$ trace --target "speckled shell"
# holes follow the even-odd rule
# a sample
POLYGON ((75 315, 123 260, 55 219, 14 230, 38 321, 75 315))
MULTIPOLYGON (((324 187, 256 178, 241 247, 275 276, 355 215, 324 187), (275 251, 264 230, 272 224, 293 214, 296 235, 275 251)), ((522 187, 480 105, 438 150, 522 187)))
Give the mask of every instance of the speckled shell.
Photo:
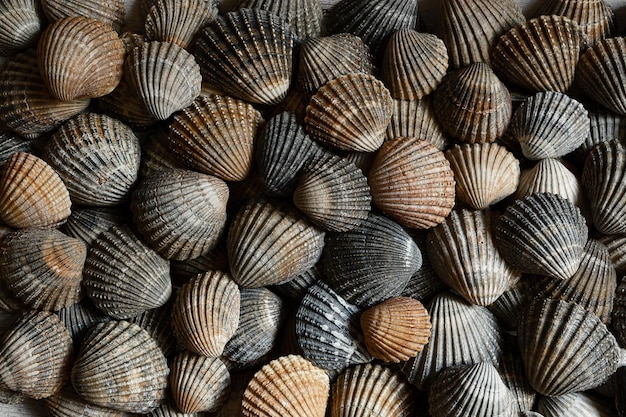
POLYGON ((252 8, 265 10, 278 16, 290 26, 298 40, 302 41, 319 37, 322 29, 322 8, 319 0, 241 0, 239 4, 239 8, 252 8))
POLYGON ((444 134, 435 115, 430 97, 426 97, 418 101, 397 100, 393 100, 392 107, 392 117, 388 126, 386 134, 386 139, 391 140, 398 137, 414 137, 425 139, 440 150, 444 150, 449 145, 449 140, 444 134))
POLYGON ((152 116, 160 120, 165 120, 175 112, 190 106, 200 93, 202 80, 200 73, 200 68, 190 53, 173 43, 152 41, 136 47, 128 53, 124 70, 128 75, 128 79, 130 86, 152 116))
POLYGON ((582 259, 584 246, 587 242, 588 230, 580 210, 569 201, 555 194, 537 193, 516 201, 508 207, 498 223, 494 235, 496 246, 502 256, 509 265, 523 272, 549 276, 562 279, 568 279, 576 272, 582 259))
POLYGON ((128 227, 114 226, 99 236, 91 245, 85 264, 83 285, 88 295, 100 310, 117 319, 128 319, 150 309, 156 308, 164 304, 170 297, 172 290, 171 281, 169 273, 169 262, 162 258, 155 252, 140 241, 128 227))
POLYGON ((600 143, 589 152, 585 163, 581 181, 584 193, 589 201, 594 225, 599 231, 605 234, 613 234, 626 233, 626 224, 623 220, 626 215, 626 202, 623 185, 626 180, 626 147, 616 140, 600 143))
POLYGON ((609 251, 612 263, 616 270, 618 277, 626 275, 626 234, 622 234, 620 235, 608 235, 600 237, 599 241, 606 246, 609 251))
POLYGON ((435 113, 443 130, 455 138, 468 143, 478 143, 493 142, 505 132, 512 114, 512 101, 508 90, 486 63, 473 63, 446 76, 434 94, 433 103, 435 113))
POLYGON ((74 363, 71 374, 72 383, 76 392, 88 402, 108 408, 134 413, 145 413, 157 407, 165 396, 169 371, 166 359, 156 343, 145 330, 138 326, 125 321, 114 321, 98 324, 92 328, 82 344, 78 357, 74 363))
POLYGON ((211 271, 204 274, 197 275, 181 288, 174 303, 172 313, 172 323, 174 332, 179 343, 187 349, 196 353, 211 357, 217 357, 221 355, 226 344, 235 333, 239 323, 240 307, 240 293, 238 287, 228 274, 217 271, 211 271))
POLYGON ((555 396, 586 390, 597 386, 606 381, 617 369, 619 357, 619 347, 615 338, 597 316, 585 310, 577 304, 551 299, 535 299, 522 314, 518 331, 519 344, 526 373, 532 386, 542 395, 555 396))
POLYGON ((145 31, 148 38, 152 40, 174 43, 182 48, 190 49, 197 34, 200 30, 217 16, 218 10, 215 4, 211 1, 185 0, 158 0, 153 3, 147 14, 145 24, 145 31))
POLYGON ((330 417, 358 417, 371 415, 405 417, 414 416, 415 408, 415 400, 410 386, 402 375, 397 374, 382 365, 363 364, 345 370, 332 385, 332 402, 330 408, 330 417))
POLYGON ((574 82, 574 76, 579 57, 586 44, 586 36, 577 24, 569 18, 561 16, 541 16, 530 20, 510 30, 500 37, 498 42, 492 51, 492 64, 496 73, 501 75, 503 79, 532 92, 542 91, 551 91, 566 92, 574 82))
POLYGON ((8 225, 16 228, 39 227, 55 227, 64 222, 70 214, 71 201, 67 189, 58 174, 46 162, 31 154, 18 152, 11 156, 4 167, 0 181, 0 219, 8 225))
POLYGON ((96 405, 90 404, 76 394, 71 385, 67 385, 58 393, 45 399, 45 408, 51 417, 124 417, 124 412, 102 407, 96 405))
POLYGON ((7 289, 24 304, 34 309, 45 310, 57 310, 78 302, 82 294, 81 285, 83 266, 87 252, 86 246, 82 241, 69 237, 54 229, 25 229, 8 234, 2 239, 0 246, 0 276, 7 289))
POLYGON ((577 392, 553 397, 540 397, 537 404, 537 410, 541 413, 540 415, 546 417, 567 417, 572 416, 605 417, 616 416, 616 411, 614 405, 603 399, 590 393, 577 392))
POLYGON ((102 233, 106 231, 113 225, 122 225, 130 220, 130 214, 116 208, 103 208, 96 207, 92 208, 80 208, 72 211, 66 222, 61 229, 67 235, 84 241, 87 245, 91 245, 94 240, 102 233))
POLYGON ((101 97, 113 91, 121 79, 125 53, 125 49, 123 43, 114 30, 106 24, 91 18, 79 16, 63 18, 54 22, 42 33, 37 52, 40 72, 45 83, 54 96, 63 101, 70 101, 78 98, 91 97, 101 97))
POLYGON ((402 225, 410 228, 425 229, 433 227, 442 222, 454 206, 455 184, 453 172, 443 153, 427 141, 419 138, 396 138, 385 143, 378 152, 369 174, 370 190, 374 204, 387 215, 402 225))
POLYGON ((247 177, 252 167, 253 159, 254 142, 262 119, 261 114, 249 104, 229 97, 216 95, 209 96, 201 95, 190 106, 175 114, 169 126, 169 142, 171 151, 191 169, 216 176, 227 181, 241 181, 247 177))
POLYGON ((518 344, 517 336, 512 335, 511 333, 503 332, 503 347, 501 363, 498 369, 500 376, 514 398, 513 408, 517 411, 522 412, 531 410, 536 402, 537 394, 530 384, 526 376, 522 359, 518 344))
POLYGON ((586 35, 590 44, 594 44, 605 38, 609 38, 614 36, 615 22, 615 16, 611 7, 605 0, 587 0, 583 1, 571 0, 551 0, 543 2, 541 9, 537 11, 536 15, 558 15, 565 16, 575 21, 586 35))
POLYGON ((264 104, 277 104, 285 98, 291 81, 292 65, 292 52, 294 37, 289 26, 277 16, 263 10, 255 9, 242 9, 219 17, 202 30, 196 44, 195 57, 200 65, 204 81, 214 88, 230 96, 253 103, 264 104))
POLYGON ((43 24, 38 2, 34 0, 12 0, 3 2, 0 6, 0 21, 4 22, 0 29, 0 55, 5 56, 11 55, 21 50, 36 46, 43 24))
POLYGON ((83 16, 95 19, 111 26, 115 30, 119 32, 124 22, 125 9, 123 0, 115 0, 104 2, 93 0, 41 0, 44 13, 50 22, 53 22, 68 17, 83 16))
POLYGON ((444 153, 454 173, 457 198, 477 210, 484 209, 502 200, 515 192, 518 186, 520 174, 519 160, 503 146, 493 143, 457 145, 444 153))
POLYGON ((0 385, 8 389, 36 399, 46 398, 58 392, 68 380, 73 356, 72 340, 66 328, 55 314, 48 312, 39 312, 32 310, 21 315, 18 319, 0 338, 0 385))
POLYGON ((131 206, 134 220, 140 233, 149 245, 164 258, 182 260, 195 258, 211 250, 216 244, 225 225, 226 219, 226 204, 229 194, 228 187, 224 181, 212 176, 191 171, 176 169, 168 169, 156 173, 140 182, 133 195, 131 206))
POLYGON ((288 207, 280 207, 267 202, 249 203, 240 210, 233 220, 228 234, 227 243, 229 262, 233 278, 240 286, 253 288, 282 283, 311 268, 320 258, 324 244, 324 233, 312 225, 300 214, 288 207))
POLYGON ((501 35, 510 29, 523 23, 525 19, 520 6, 517 1, 507 0, 503 1, 493 0, 444 0, 441 7, 441 20, 440 29, 450 57, 451 67, 460 68, 475 62, 484 62, 489 64, 491 51, 501 35))
POLYGON ((97 309, 89 298, 85 297, 76 303, 62 309, 56 312, 60 319, 67 328, 77 350, 82 342, 89 328, 98 323, 110 321, 113 319, 97 309))
POLYGON ((204 411, 212 412, 217 411, 226 400, 230 392, 230 375, 226 366, 220 358, 212 358, 185 351, 176 355, 171 362, 171 372, 169 377, 170 387, 175 403, 182 412, 189 414, 204 411))
POLYGON ((392 114, 392 98, 384 84, 371 75, 360 73, 351 73, 336 78, 323 85, 312 98, 307 107, 305 121, 308 133, 323 144, 338 149, 351 151, 370 152, 376 151, 383 143, 386 130, 392 114))

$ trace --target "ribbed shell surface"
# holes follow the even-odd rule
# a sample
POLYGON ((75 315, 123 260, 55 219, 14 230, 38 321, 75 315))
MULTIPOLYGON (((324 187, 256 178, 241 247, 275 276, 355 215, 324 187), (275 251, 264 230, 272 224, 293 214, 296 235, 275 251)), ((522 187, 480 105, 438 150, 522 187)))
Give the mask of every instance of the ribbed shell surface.
POLYGON ((112 0, 105 2, 94 0, 41 0, 44 13, 50 22, 62 19, 68 17, 83 16, 95 19, 113 27, 113 29, 119 32, 124 22, 125 9, 123 0, 112 0))
POLYGON ((218 10, 212 1, 184 0, 159 0, 153 2, 146 17, 145 30, 147 37, 152 40, 174 43, 183 48, 190 49, 198 33, 203 27, 217 17, 218 10))
POLYGON ((393 100, 392 109, 392 117, 388 126, 386 134, 386 140, 391 140, 398 137, 414 137, 425 139, 439 149, 443 151, 449 144, 449 139, 445 136, 433 110, 432 101, 429 97, 417 101, 401 100, 393 100))
POLYGON ((537 15, 558 15, 565 16, 575 21, 586 34, 590 44, 594 44, 606 38, 614 37, 615 33, 616 17, 610 5, 604 0, 551 0, 543 2, 541 9, 537 10, 537 15))
POLYGON ((45 407, 51 417, 124 417, 124 413, 118 410, 114 410, 98 406, 87 402, 75 393, 70 384, 60 392, 52 396, 45 399, 45 407))
POLYGON ((568 200, 580 208, 582 208, 584 203, 584 198, 581 185, 578 179, 560 160, 548 158, 540 160, 532 167, 521 172, 518 188, 514 196, 519 200, 534 193, 549 193, 556 194, 568 200))
POLYGON ((320 37, 322 29, 322 8, 319 0, 241 0, 239 4, 239 8, 252 8, 265 10, 279 17, 287 23, 291 28, 299 41, 303 41, 320 37))
POLYGON ((44 24, 40 11, 38 2, 34 0, 16 0, 18 1, 4 2, 0 7, 0 20, 4 23, 0 28, 0 55, 5 56, 9 56, 21 50, 24 50, 30 47, 35 47, 39 38, 41 30, 44 24))

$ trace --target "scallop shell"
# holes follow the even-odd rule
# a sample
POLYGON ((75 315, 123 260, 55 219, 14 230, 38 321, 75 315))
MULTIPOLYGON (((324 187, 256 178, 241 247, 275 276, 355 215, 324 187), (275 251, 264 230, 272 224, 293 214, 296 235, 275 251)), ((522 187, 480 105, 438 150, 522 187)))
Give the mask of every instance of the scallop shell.
POLYGON ((136 316, 129 319, 128 321, 141 327, 148 332, 158 345, 166 357, 170 357, 174 351, 178 349, 177 343, 172 331, 171 315, 174 297, 170 297, 166 304, 158 308, 147 310, 136 316))
POLYGON ((292 50, 294 42, 292 31, 280 18, 264 10, 252 9, 243 9, 219 17, 202 30, 196 45, 195 57, 200 65, 204 81, 214 88, 236 98, 259 104, 278 104, 286 96, 291 82, 292 64, 292 50))
POLYGON ((252 167, 254 143, 259 125, 263 120, 260 113, 249 104, 229 97, 216 95, 210 96, 201 95, 191 105, 176 114, 169 126, 169 146, 172 152, 191 169, 218 177, 227 181, 241 181, 247 177, 252 167))
POLYGON ((91 329, 81 347, 78 357, 74 363, 71 374, 72 383, 77 393, 89 402, 104 407, 134 413, 146 413, 158 406, 165 396, 169 371, 166 359, 156 343, 145 330, 138 326, 125 321, 114 321, 98 324, 91 329))
POLYGON ((267 202, 259 202, 246 205, 238 212, 232 223, 228 234, 227 243, 229 262, 233 279, 242 287, 256 288, 264 286, 280 284, 311 268, 320 258, 324 244, 324 233, 313 226, 300 214, 287 207, 279 207, 267 202))
POLYGON ((46 162, 31 154, 18 152, 12 155, 4 166, 0 183, 0 219, 8 225, 16 228, 37 227, 55 227, 64 222, 70 214, 71 201, 67 189, 58 174, 46 162))
POLYGON ((323 144, 334 148, 351 151, 370 152, 376 151, 383 143, 386 130, 392 114, 392 102, 391 95, 382 82, 371 75, 359 73, 351 73, 334 79, 322 86, 312 98, 307 107, 305 121, 308 133, 315 139, 323 144))
POLYGON ((531 410, 536 401, 537 394, 530 384, 526 376, 517 338, 509 333, 503 332, 503 349, 501 363, 498 371, 504 383, 508 388, 514 399, 513 408, 518 411, 522 412, 531 410))
POLYGON ((4 284, 11 293, 24 304, 34 309, 45 310, 57 310, 78 302, 81 296, 81 285, 83 266, 87 252, 86 246, 82 241, 69 237, 54 229, 25 229, 11 233, 4 237, 0 246, 0 275, 4 284))
POLYGON ((466 0, 460 1, 445 0, 441 7, 441 24, 440 30, 443 35, 443 39, 449 52, 452 68, 460 68, 475 62, 483 62, 490 64, 490 56, 492 48, 496 45, 500 36, 512 28, 524 23, 525 18, 518 2, 510 0, 503 1, 493 0, 466 0))
POLYGON ((99 417, 124 417, 124 413, 118 410, 114 410, 87 403, 87 402, 75 393, 71 385, 68 385, 58 393, 45 399, 45 408, 51 417, 76 417, 80 416, 99 417))
POLYGON ((455 138, 468 143, 477 143, 493 142, 505 132, 512 114, 512 104, 509 92, 505 85, 501 82, 486 63, 473 63, 446 76, 435 92, 433 101, 434 109, 442 129, 455 138))
POLYGON ((33 145, 32 141, 26 140, 16 135, 9 133, 3 132, 5 133, 0 133, 0 170, 3 169, 6 162, 10 157, 14 153, 18 152, 29 153, 33 153, 33 145))
POLYGON ((62 231, 69 236, 82 240, 89 246, 97 239, 99 235, 115 225, 119 226, 127 222, 130 218, 130 214, 115 208, 103 208, 96 207, 92 208, 82 208, 74 210, 72 212, 63 226, 62 231))
POLYGON ((134 48, 127 56, 124 70, 128 75, 129 84, 151 115, 160 120, 165 120, 175 112, 190 106, 200 93, 202 80, 200 73, 200 68, 190 53, 173 43, 152 41, 134 48))
POLYGON ((374 204, 391 218, 406 227, 422 229, 431 228, 442 222, 454 206, 455 190, 454 176, 449 163, 445 158, 444 154, 426 140, 415 138, 396 138, 385 143, 378 152, 369 174, 370 190, 374 204))
POLYGON ((203 411, 212 412, 217 411, 226 400, 230 392, 230 373, 220 358, 211 358, 184 351, 174 357, 171 364, 170 387, 175 403, 182 412, 191 414, 203 411))
POLYGON ((589 393, 577 392, 554 397, 542 397, 538 400, 537 407, 538 411, 545 417, 567 417, 575 415, 589 417, 608 417, 616 415, 614 406, 607 401, 597 397, 589 393))
POLYGON ((147 14, 145 24, 145 30, 147 37, 151 40, 162 41, 176 44, 182 48, 190 49, 197 34, 202 28, 216 18, 218 11, 217 6, 210 1, 186 0, 159 0, 154 1, 147 14))
POLYGON ((13 0, 3 2, 0 6, 0 21, 4 22, 0 29, 0 55, 5 56, 11 55, 21 50, 25 50, 31 47, 35 47, 39 38, 41 29, 44 25, 40 11, 38 2, 34 0, 13 0))
POLYGON ((590 122, 590 132, 584 143, 578 148, 577 152, 584 158, 591 149, 600 142, 604 142, 616 139, 620 141, 622 144, 626 144, 626 116, 618 115, 600 106, 596 106, 597 108, 590 109, 588 114, 590 122))
POLYGON ((581 180, 583 190, 589 201, 594 225, 603 234, 615 234, 626 233, 626 225, 623 220, 626 215, 626 199, 623 185, 626 180, 626 147, 616 140, 598 144, 587 156, 581 180))
POLYGON ((40 399, 48 397, 58 392, 68 380, 73 356, 72 340, 67 330, 57 316, 52 313, 33 310, 22 314, 14 324, 0 337, 0 386, 7 389, 18 392, 31 398, 40 399))
POLYGON ((319 0, 241 0, 239 4, 240 9, 245 8, 265 10, 279 17, 287 23, 291 28, 299 41, 302 41, 319 37, 322 29, 322 8, 319 0))
POLYGON ((594 44, 605 38, 609 38, 614 36, 615 22, 615 16, 611 7, 605 0, 588 0, 584 1, 566 0, 551 0, 542 3, 542 7, 537 11, 536 15, 559 15, 567 17, 575 21, 586 35, 590 44, 594 44))
POLYGON ((503 34, 492 51, 492 64, 496 73, 501 74, 504 80, 512 83, 524 89, 535 92, 542 91, 549 91, 566 92, 573 83, 579 57, 587 42, 586 36, 577 24, 569 18, 561 16, 541 16, 529 20, 503 34))
POLYGON ((600 237, 599 241, 606 246, 609 251, 611 260, 619 277, 626 275, 626 234, 621 235, 608 235, 600 237))
POLYGON ((164 128, 157 128, 147 141, 142 144, 142 156, 140 166, 140 177, 144 178, 149 177, 159 171, 170 169, 185 169, 185 165, 176 158, 171 149, 168 130, 164 128))
POLYGON ((430 231, 427 242, 428 255, 436 272, 443 281, 467 300, 473 304, 486 306, 491 304, 520 279, 521 274, 507 264, 496 248, 493 235, 493 228, 498 221, 499 216, 496 212, 455 210, 443 223, 430 231))
POLYGON ((519 183, 520 171, 519 162, 512 153, 502 146, 493 143, 473 143, 455 147, 445 152, 446 157, 449 161, 455 177, 457 198, 477 210, 484 209, 502 200, 515 192, 519 183))
POLYGON ((237 286, 230 276, 225 273, 217 271, 211 271, 204 274, 197 275, 181 288, 173 305, 172 320, 173 329, 177 339, 182 346, 193 352, 211 357, 217 357, 221 355, 226 344, 235 333, 239 323, 240 307, 240 293, 237 286))
POLYGON ((123 43, 114 30, 106 24, 91 18, 79 16, 63 18, 54 22, 42 33, 38 46, 38 59, 41 75, 46 85, 55 97, 64 102, 87 97, 93 98, 103 96, 113 91, 121 79, 125 53, 125 49, 123 43))
POLYGON ((89 328, 98 323, 111 321, 112 318, 98 310, 90 299, 86 297, 78 302, 62 309, 56 312, 60 319, 67 328, 74 343, 75 349, 79 348, 89 328))
POLYGON ((330 417, 357 417, 369 415, 404 417, 414 416, 415 401, 411 387, 402 376, 381 365, 363 364, 345 370, 332 385, 332 398, 330 417))
POLYGON ((586 390, 597 386, 606 381, 617 369, 619 357, 619 347, 615 338, 597 316, 576 304, 554 299, 535 299, 522 314, 518 331, 519 344, 526 373, 532 386, 542 395, 555 396, 586 390))
POLYGON ((241 412, 244 417, 294 417, 299 416, 324 417, 330 389, 329 379, 325 371, 315 366, 307 360, 298 355, 290 355, 281 357, 270 362, 257 371, 244 392, 241 412))
POLYGON ((158 172, 140 182, 133 195, 131 206, 134 220, 141 235, 154 250, 164 258, 182 260, 195 258, 211 250, 217 243, 226 221, 226 204, 229 194, 228 187, 225 182, 215 177, 191 171, 176 169, 171 169, 158 172))
POLYGON ((426 140, 442 151, 448 146, 449 141, 444 134, 438 122, 429 96, 417 101, 393 100, 392 107, 392 117, 388 126, 386 136, 387 141, 399 137, 415 137, 426 140))
POLYGON ((402 29, 393 33, 390 37, 386 47, 382 67, 382 79, 388 87, 394 99, 403 100, 418 100, 431 93, 437 88, 443 79, 448 68, 448 53, 445 45, 442 40, 431 34, 421 33, 411 29, 402 29))
POLYGON ((576 272, 582 259, 584 246, 587 242, 588 230, 580 210, 569 201, 555 194, 537 193, 516 201, 509 206, 497 225, 494 235, 496 246, 503 258, 510 266, 523 272, 549 276, 561 279, 569 279, 576 272))
POLYGON ((170 398, 166 398, 159 406, 146 415, 148 417, 201 417, 204 413, 184 413, 179 410, 174 401, 170 398))
POLYGON ((411 277, 401 295, 407 297, 415 298, 425 304, 429 302, 435 294, 448 289, 447 285, 443 282, 435 272, 428 255, 426 239, 427 235, 426 231, 421 231, 418 233, 412 233, 413 239, 422 254, 422 265, 411 277))
POLYGON ((83 16, 95 19, 109 25, 115 30, 119 32, 124 22, 125 9, 123 0, 116 0, 104 2, 92 0, 41 0, 44 13, 50 22, 69 17, 83 16))

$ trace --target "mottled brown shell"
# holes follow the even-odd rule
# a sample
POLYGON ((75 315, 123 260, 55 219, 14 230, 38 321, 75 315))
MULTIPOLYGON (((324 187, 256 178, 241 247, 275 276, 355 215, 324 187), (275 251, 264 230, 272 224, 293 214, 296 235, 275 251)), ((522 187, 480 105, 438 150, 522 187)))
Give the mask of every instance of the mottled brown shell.
POLYGON ((53 22, 67 17, 84 16, 98 20, 110 26, 115 30, 119 32, 124 22, 125 9, 123 0, 112 0, 104 2, 96 0, 41 0, 44 13, 50 22, 53 22))

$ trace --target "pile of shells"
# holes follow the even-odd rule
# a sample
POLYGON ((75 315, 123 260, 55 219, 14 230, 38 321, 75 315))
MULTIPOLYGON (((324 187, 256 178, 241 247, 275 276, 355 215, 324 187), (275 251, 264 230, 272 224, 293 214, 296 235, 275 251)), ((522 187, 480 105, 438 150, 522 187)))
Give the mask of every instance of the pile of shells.
POLYGON ((604 0, 549 0, 528 20, 514 0, 442 0, 437 35, 419 31, 418 0, 238 0, 226 11, 213 0, 146 0, 138 4, 145 26, 137 33, 124 32, 124 1, 5 0, 0 4, 0 151, 0 315, 7 324, 0 332, 0 404, 39 400, 51 416, 188 416, 321 417, 394 416, 409 417, 626 416, 626 39, 617 36, 615 14, 604 0))

